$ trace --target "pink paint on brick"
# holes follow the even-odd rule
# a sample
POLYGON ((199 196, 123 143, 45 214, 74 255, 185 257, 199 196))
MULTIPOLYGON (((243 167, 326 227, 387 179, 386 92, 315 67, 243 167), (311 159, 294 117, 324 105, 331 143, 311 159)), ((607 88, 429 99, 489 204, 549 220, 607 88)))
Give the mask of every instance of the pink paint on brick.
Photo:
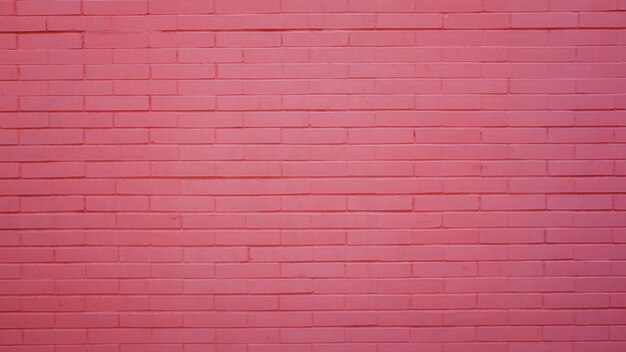
POLYGON ((0 0, 0 351, 93 352, 253 352, 414 351, 439 352, 626 351, 626 2, 622 0, 317 0, 62 0, 56 1, 0 0))

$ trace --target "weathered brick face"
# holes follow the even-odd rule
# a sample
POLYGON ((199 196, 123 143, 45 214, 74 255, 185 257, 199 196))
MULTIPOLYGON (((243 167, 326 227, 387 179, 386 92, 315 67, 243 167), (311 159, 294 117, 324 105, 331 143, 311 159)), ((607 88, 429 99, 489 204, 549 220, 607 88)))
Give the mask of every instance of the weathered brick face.
POLYGON ((0 0, 0 352, 347 352, 609 352, 626 351, 626 1, 620 0, 31 0, 0 0))

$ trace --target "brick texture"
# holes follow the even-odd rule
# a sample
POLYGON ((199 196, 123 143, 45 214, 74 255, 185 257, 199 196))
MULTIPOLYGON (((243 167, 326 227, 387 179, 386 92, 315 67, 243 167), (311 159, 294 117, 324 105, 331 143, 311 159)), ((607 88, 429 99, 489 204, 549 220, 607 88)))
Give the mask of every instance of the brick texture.
POLYGON ((39 352, 322 352, 345 351, 378 352, 577 352, 626 350, 626 0, 611 0, 0 0, 0 351, 39 352))

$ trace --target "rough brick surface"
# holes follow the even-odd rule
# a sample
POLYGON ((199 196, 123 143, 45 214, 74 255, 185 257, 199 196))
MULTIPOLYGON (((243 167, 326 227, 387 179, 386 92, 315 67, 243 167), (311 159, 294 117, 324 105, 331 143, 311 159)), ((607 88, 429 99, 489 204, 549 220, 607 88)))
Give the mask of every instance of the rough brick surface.
POLYGON ((349 351, 372 352, 569 352, 626 351, 626 0, 0 0, 0 351, 77 352, 318 352, 349 351))

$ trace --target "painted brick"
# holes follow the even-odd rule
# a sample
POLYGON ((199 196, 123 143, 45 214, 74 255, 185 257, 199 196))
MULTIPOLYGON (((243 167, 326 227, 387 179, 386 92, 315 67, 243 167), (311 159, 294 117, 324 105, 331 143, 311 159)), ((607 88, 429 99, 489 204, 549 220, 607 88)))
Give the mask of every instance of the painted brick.
POLYGON ((624 36, 625 0, 387 0, 267 0, 109 0, 0 0, 0 258, 0 329, 0 351, 95 352, 175 351, 297 352, 348 351, 504 352, 624 350, 625 267, 626 153, 624 36))

